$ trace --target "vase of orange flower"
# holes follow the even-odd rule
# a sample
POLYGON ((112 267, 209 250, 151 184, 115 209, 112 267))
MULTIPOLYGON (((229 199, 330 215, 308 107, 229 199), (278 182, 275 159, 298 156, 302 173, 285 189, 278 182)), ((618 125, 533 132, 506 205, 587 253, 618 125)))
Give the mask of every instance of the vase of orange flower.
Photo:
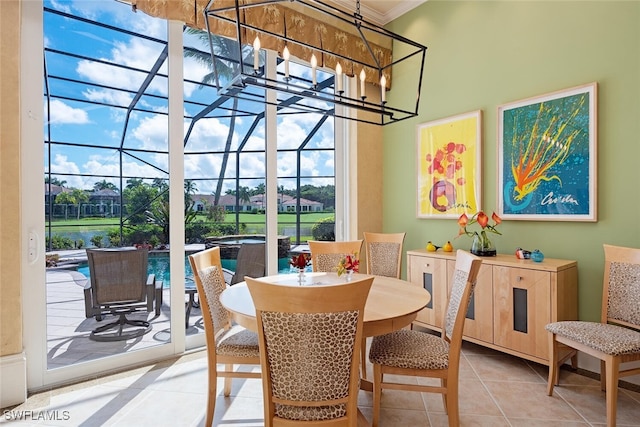
POLYGON ((354 252, 353 254, 346 254, 340 261, 337 267, 337 276, 345 275, 345 279, 348 283, 352 280, 353 274, 358 272, 359 268, 359 264, 358 253, 354 252))
POLYGON ((475 255, 480 256, 496 256, 497 252, 493 243, 486 233, 489 232, 500 235, 502 234, 496 228, 501 222, 501 218, 494 212, 492 215, 493 224, 489 224, 489 217, 483 211, 479 211, 469 219, 466 214, 462 214, 457 221, 460 227, 458 235, 466 235, 472 237, 470 252, 475 255), (476 223, 481 227, 480 231, 471 231, 467 228, 476 223))

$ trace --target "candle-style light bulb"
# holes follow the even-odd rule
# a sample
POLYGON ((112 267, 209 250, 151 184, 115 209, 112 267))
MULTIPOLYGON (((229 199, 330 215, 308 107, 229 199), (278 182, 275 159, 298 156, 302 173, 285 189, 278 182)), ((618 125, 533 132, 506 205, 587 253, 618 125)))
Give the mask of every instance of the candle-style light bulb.
POLYGON ((284 64, 285 74, 285 78, 288 79, 289 77, 289 63, 290 53, 287 46, 285 46, 283 50, 283 57, 285 65, 284 64))
POLYGON ((338 93, 342 92, 342 68, 339 62, 336 66, 336 89, 338 93))
POLYGON ((311 63, 312 83, 315 86, 317 83, 316 76, 317 60, 314 53, 312 56, 310 62, 311 63))
POLYGON ((362 69, 360 73, 360 87, 361 97, 364 98, 366 97, 365 92, 365 81, 366 75, 364 69, 362 69))
POLYGON ((381 101, 383 104, 386 100, 386 77, 383 75, 382 75, 380 80, 381 90, 381 101))
POLYGON ((260 41, 258 36, 256 36, 253 43, 254 53, 254 70, 258 70, 259 68, 259 57, 260 45, 260 41))

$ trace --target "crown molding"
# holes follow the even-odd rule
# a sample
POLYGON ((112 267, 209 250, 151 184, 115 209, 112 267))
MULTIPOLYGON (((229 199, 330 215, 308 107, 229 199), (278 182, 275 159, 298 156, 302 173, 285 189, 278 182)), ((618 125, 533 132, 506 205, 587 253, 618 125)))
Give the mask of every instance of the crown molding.
MULTIPOLYGON (((360 11, 363 17, 375 24, 383 26, 413 9, 428 0, 406 0, 390 1, 368 0, 361 0, 360 11), (375 4, 380 5, 384 2, 384 7, 379 7, 375 8, 370 5, 375 4), (388 6, 393 3, 396 3, 391 7, 388 6)), ((356 3, 354 0, 327 0, 327 4, 332 4, 348 12, 354 12, 356 3)))

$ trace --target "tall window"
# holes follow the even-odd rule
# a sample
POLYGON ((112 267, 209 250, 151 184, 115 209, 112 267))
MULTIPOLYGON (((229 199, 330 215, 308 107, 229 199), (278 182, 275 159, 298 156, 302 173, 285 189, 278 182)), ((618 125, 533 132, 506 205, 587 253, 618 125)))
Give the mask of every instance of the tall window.
MULTIPOLYGON (((64 2, 45 0, 44 5, 45 62, 44 91, 45 126, 44 133, 45 164, 44 168, 46 237, 49 267, 68 266, 73 285, 82 285, 89 270, 81 261, 85 248, 143 246, 161 254, 170 248, 169 229, 177 221, 169 216, 169 166, 170 160, 168 135, 169 75, 166 21, 131 12, 131 7, 114 1, 64 2)), ((184 225, 187 254, 214 244, 232 246, 267 238, 266 213, 278 215, 278 270, 289 271, 288 258, 310 239, 332 239, 335 219, 335 156, 336 142, 333 117, 287 110, 285 94, 276 95, 282 105, 269 111, 263 102, 250 102, 219 96, 209 78, 212 61, 208 44, 202 33, 185 28, 183 34, 184 159, 184 225), (266 172, 267 152, 276 143, 277 171, 274 177, 266 172), (268 141, 265 129, 269 114, 275 115, 277 141, 268 141), (267 188, 273 187, 271 179, 277 181, 277 205, 267 206, 267 188)), ((170 289, 168 263, 153 259, 148 268, 170 289)), ((70 337, 57 336, 55 325, 48 325, 49 355, 57 355, 53 348, 70 337)), ((309 80, 310 66, 292 63, 291 73, 309 80)), ((230 250, 223 260, 223 267, 233 270, 237 251, 230 250)), ((50 368, 82 360, 66 357, 48 361, 50 368)), ((198 321, 187 319, 187 335, 198 321)), ((191 272, 185 261, 185 275, 188 283, 191 272)), ((47 281, 60 277, 48 270, 47 281)), ((82 358, 103 357, 99 354, 82 358)), ((224 46, 224 38, 216 41, 224 46)), ((255 93, 257 99, 266 95, 255 93)))

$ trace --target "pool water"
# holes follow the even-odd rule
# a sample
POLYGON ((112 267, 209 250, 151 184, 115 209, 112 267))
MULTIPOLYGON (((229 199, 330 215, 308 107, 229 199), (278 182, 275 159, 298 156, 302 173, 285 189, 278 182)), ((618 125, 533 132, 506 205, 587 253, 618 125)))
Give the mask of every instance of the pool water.
MULTIPOLYGON (((158 256, 149 256, 148 261, 148 274, 155 274, 157 280, 162 280, 164 289, 170 287, 170 280, 169 259, 169 255, 162 255, 158 256)), ((278 266, 279 273, 289 273, 290 269, 288 257, 287 258, 279 259, 278 266)), ((236 269, 236 259, 222 259, 221 262, 223 268, 233 271, 236 269)), ((189 261, 188 256, 186 256, 184 265, 185 273, 185 278, 190 279, 193 275, 193 273, 189 261)), ((77 270, 88 278, 90 277, 88 264, 85 262, 80 264, 77 270)))

